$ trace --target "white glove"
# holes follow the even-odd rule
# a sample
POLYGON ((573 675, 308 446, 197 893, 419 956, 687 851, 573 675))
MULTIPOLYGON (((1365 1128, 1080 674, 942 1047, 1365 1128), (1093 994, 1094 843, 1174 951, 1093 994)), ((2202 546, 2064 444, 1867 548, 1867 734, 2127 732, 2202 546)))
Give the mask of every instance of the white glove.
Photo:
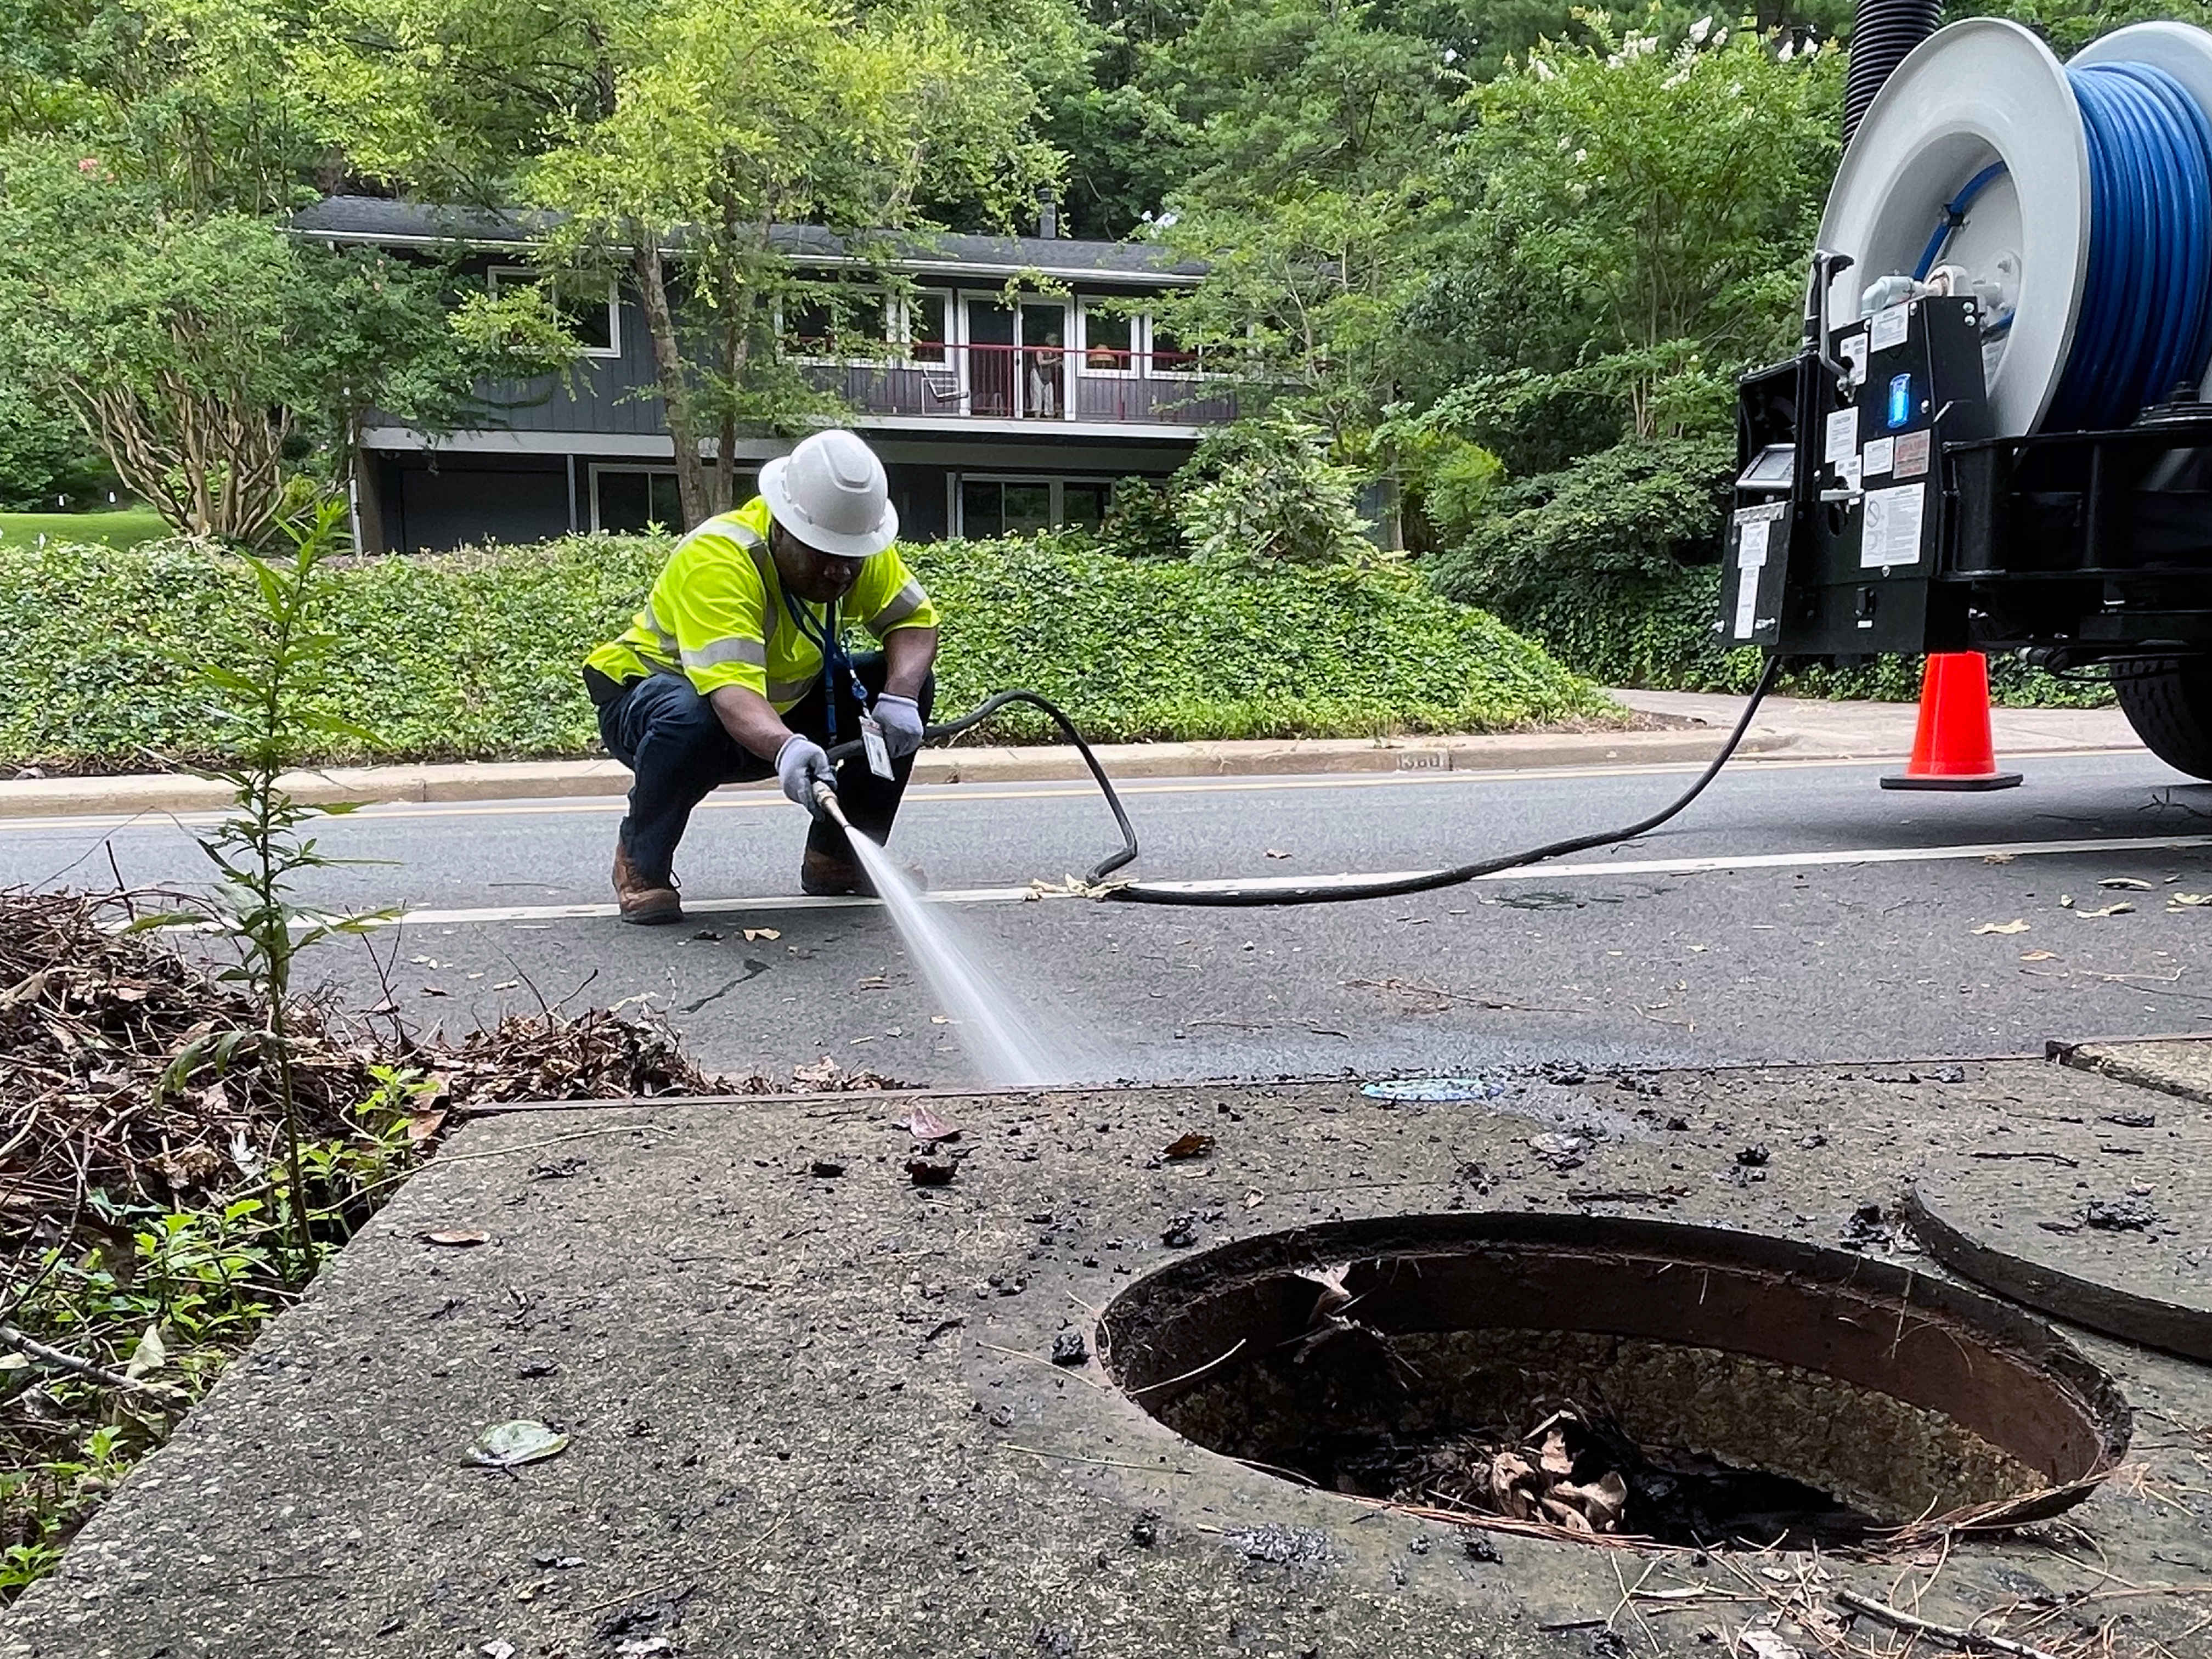
POLYGON ((881 729, 889 757, 895 761, 915 752, 923 744, 924 725, 917 702, 911 698, 882 692, 873 699, 872 712, 881 729))
POLYGON ((820 810, 814 793, 817 784, 826 784, 834 791, 836 782, 836 775, 825 751, 817 744, 802 735, 793 734, 779 750, 775 764, 783 791, 787 798, 815 814, 820 810))

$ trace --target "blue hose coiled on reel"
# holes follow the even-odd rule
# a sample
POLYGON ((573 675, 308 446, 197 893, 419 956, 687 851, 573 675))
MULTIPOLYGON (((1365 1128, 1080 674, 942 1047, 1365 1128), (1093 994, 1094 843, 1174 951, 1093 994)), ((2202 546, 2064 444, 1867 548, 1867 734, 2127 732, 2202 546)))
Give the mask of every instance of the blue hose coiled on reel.
MULTIPOLYGON (((2109 63, 2067 69, 2085 125, 2091 184, 2091 234, 2087 270, 2069 362, 2043 425, 2047 431, 2119 428, 2185 385, 2193 394, 2212 355, 2212 120, 2173 76, 2147 64, 2109 63)), ((1978 195, 2005 169, 2000 161, 1976 174, 1948 206, 1913 275, 1925 281, 1978 195)))
POLYGON ((2092 237, 2087 276, 2069 363, 2045 425, 2054 430, 2124 426, 2148 405, 2165 401, 2184 382, 2193 388, 2203 375, 2212 337, 2212 122, 2173 76, 2144 64, 2109 64, 2068 70, 2087 130, 2092 186, 2092 237))

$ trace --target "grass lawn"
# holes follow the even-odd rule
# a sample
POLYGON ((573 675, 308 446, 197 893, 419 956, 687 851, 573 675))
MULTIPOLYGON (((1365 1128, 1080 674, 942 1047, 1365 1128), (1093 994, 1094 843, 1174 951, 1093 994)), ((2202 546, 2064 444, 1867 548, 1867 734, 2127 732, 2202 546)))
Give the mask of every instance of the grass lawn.
POLYGON ((129 507, 112 511, 76 514, 0 513, 0 547, 12 542, 28 542, 34 545, 41 534, 52 540, 126 548, 169 533, 157 514, 147 507, 129 507))

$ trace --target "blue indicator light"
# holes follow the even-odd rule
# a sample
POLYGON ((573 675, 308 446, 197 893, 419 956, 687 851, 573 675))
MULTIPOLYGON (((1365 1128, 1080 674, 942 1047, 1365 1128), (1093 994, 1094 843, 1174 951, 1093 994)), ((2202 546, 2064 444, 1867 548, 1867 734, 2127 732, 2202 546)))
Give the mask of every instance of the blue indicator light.
POLYGON ((1909 374, 1900 374, 1892 378, 1888 386, 1887 422, 1889 430, 1895 431, 1906 426, 1911 420, 1913 404, 1911 377, 1909 374))

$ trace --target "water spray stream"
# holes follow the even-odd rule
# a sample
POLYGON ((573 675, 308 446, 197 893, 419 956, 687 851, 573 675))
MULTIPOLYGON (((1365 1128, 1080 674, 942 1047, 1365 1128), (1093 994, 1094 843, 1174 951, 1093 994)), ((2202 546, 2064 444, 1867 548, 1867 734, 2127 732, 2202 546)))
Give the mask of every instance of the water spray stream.
POLYGON ((1023 1018, 1007 987, 942 907, 929 906, 908 875, 882 848, 847 822, 835 793, 825 785, 817 785, 816 798, 824 814, 845 830, 860 865, 943 1008, 955 1022, 963 1048, 987 1083, 1000 1087, 1043 1087, 1091 1079, 1094 1073, 1078 1049, 1045 1036, 1023 1018))

